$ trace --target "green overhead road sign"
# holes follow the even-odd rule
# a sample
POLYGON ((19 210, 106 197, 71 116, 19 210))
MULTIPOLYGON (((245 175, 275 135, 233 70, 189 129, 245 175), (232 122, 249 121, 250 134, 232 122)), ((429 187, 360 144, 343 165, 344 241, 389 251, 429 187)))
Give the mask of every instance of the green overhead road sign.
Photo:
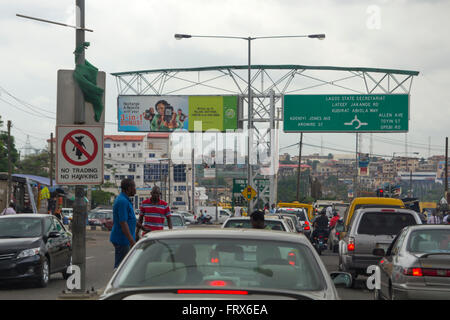
MULTIPOLYGON (((248 185, 247 184, 247 179, 245 178, 234 178, 233 181, 233 193, 240 194, 241 194, 248 185)), ((268 179, 254 179, 255 186, 255 190, 261 192, 262 192, 264 188, 270 184, 270 180, 268 179)), ((267 189, 266 194, 270 193, 267 189)))
POLYGON ((381 94, 357 95, 327 94, 329 95, 284 95, 284 132, 408 132, 409 108, 409 94, 381 94))

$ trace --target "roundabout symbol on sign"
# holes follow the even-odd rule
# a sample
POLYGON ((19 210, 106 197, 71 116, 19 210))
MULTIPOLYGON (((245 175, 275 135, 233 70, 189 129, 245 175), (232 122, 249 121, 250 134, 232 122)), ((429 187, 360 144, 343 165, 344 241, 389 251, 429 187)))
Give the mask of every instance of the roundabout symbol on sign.
POLYGON ((98 144, 94 136, 89 132, 85 130, 80 129, 69 132, 64 138, 61 145, 62 153, 64 157, 70 164, 78 166, 82 166, 88 164, 94 160, 97 154, 98 150, 98 144), (91 154, 86 150, 86 146, 82 140, 86 137, 92 141, 93 146, 93 150, 91 154), (72 151, 74 151, 72 157, 68 156, 66 149, 66 145, 69 140, 73 145, 72 151), (84 157, 83 156, 87 159, 78 161, 84 157), (78 159, 73 159, 74 155, 78 159))

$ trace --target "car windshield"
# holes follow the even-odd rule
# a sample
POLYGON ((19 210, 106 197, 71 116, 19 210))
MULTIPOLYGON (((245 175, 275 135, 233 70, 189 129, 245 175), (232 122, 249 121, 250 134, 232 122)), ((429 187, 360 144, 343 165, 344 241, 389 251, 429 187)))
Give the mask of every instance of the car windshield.
POLYGON ((310 249, 305 245, 295 243, 240 239, 220 239, 189 238, 185 239, 150 240, 139 243, 126 262, 113 283, 113 287, 123 288, 136 287, 214 288, 227 289, 231 288, 248 289, 252 288, 303 291, 310 291, 323 290, 325 286, 324 278, 316 261, 310 249))
POLYGON ((391 212, 367 212, 363 214, 358 229, 358 234, 379 235, 397 235, 404 227, 417 224, 415 220, 413 215, 407 213, 391 212))
POLYGON ((408 252, 423 253, 435 253, 446 252, 450 253, 450 229, 445 229, 419 230, 411 232, 408 243, 407 248, 408 252))
MULTIPOLYGON (((180 216, 176 216, 172 215, 171 217, 172 225, 173 227, 182 226, 184 225, 181 217, 180 216)), ((164 226, 166 226, 167 228, 168 224, 167 219, 164 219, 164 226)))
POLYGON ((302 221, 308 220, 306 218, 306 216, 303 210, 292 210, 280 209, 278 213, 285 214, 295 214, 301 222, 302 221))
POLYGON ((93 214, 91 218, 94 219, 112 219, 113 217, 113 213, 111 212, 97 212, 93 214))
MULTIPOLYGON (((251 224, 250 219, 239 219, 233 220, 235 219, 231 220, 228 220, 224 226, 224 228, 252 228, 251 224)), ((273 220, 265 220, 265 229, 286 231, 281 221, 273 220)))
POLYGON ((19 218, 15 217, 13 218, 4 218, 0 219, 0 238, 29 238, 38 237, 42 235, 42 226, 41 219, 37 218, 19 218))

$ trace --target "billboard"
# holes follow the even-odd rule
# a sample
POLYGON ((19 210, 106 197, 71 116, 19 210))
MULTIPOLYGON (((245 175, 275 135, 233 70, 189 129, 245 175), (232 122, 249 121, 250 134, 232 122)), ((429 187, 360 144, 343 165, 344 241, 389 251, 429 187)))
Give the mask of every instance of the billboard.
POLYGON ((409 94, 363 94, 357 95, 329 94, 327 95, 284 95, 284 132, 408 132, 409 108, 409 94))
POLYGON ((221 131, 237 129, 238 101, 238 96, 159 96, 143 95, 139 96, 123 95, 118 96, 118 131, 127 132, 170 132, 179 129, 190 131, 194 131, 194 122, 201 122, 203 131, 214 129, 221 131))

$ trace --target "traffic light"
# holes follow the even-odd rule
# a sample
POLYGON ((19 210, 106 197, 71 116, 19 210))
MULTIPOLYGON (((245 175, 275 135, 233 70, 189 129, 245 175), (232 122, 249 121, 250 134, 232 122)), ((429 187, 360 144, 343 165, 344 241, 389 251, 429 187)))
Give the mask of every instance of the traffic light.
POLYGON ((377 192, 377 197, 384 197, 384 190, 382 189, 377 189, 376 194, 377 192))

